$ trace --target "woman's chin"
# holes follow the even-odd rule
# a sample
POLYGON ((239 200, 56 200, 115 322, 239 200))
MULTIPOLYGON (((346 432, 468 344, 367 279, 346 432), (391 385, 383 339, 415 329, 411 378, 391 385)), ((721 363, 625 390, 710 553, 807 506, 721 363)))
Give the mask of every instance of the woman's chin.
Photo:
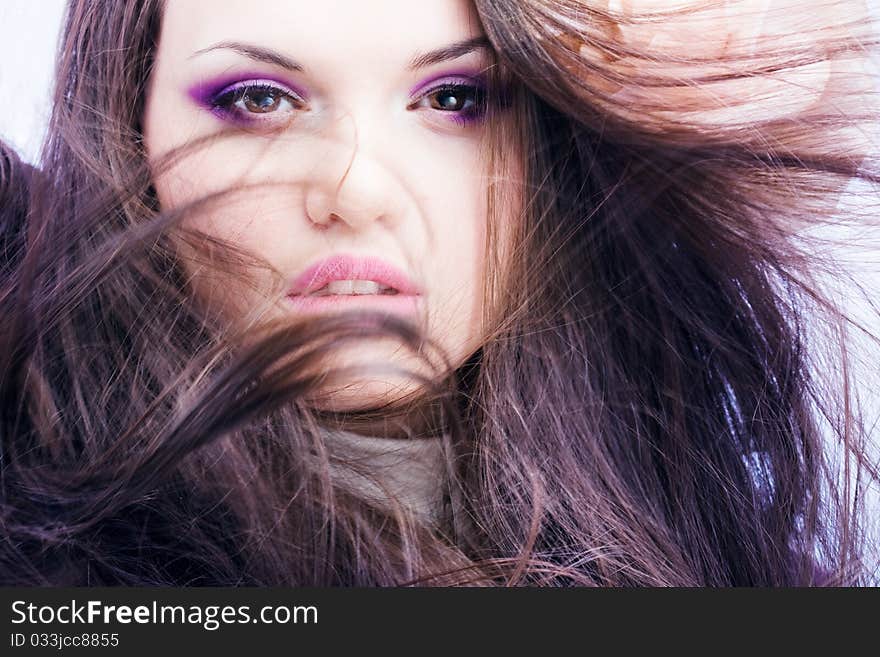
POLYGON ((417 436, 439 435, 443 430, 443 415, 439 400, 425 395, 425 389, 410 382, 378 380, 353 381, 341 387, 326 387, 308 398, 307 405, 319 414, 326 426, 373 437, 406 438, 417 436))
POLYGON ((419 396, 419 392, 424 392, 424 381, 420 380, 428 375, 426 364, 412 355, 404 353, 400 346, 392 347, 388 341, 371 341, 375 344, 364 344, 337 350, 325 363, 327 375, 325 380, 308 398, 309 404, 317 409, 335 412, 349 412, 403 405, 419 396))

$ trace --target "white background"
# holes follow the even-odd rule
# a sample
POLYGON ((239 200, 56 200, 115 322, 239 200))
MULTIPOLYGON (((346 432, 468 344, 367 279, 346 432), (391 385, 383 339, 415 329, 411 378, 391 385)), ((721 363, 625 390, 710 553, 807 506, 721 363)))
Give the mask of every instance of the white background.
POLYGON ((0 138, 16 147, 19 154, 31 161, 35 161, 49 109, 48 105, 56 43, 59 31, 64 0, 0 0, 0 98, 5 100, 0 106, 0 138))

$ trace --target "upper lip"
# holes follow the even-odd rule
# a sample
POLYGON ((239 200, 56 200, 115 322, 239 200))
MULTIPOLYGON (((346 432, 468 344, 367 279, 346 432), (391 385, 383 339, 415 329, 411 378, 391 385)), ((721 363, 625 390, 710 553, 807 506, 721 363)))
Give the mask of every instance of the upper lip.
POLYGON ((332 281, 341 280, 371 280, 381 285, 395 289, 399 294, 412 295, 420 294, 419 289, 404 272, 388 262, 376 257, 360 257, 344 254, 327 257, 308 266, 292 283, 289 295, 307 295, 322 288, 332 281))

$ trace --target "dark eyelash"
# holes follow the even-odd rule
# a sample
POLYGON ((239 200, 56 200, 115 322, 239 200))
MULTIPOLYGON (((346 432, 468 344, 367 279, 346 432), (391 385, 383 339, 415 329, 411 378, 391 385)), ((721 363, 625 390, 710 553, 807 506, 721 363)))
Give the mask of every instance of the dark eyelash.
POLYGON ((426 91, 416 102, 420 102, 426 98, 439 94, 460 95, 463 91, 473 98, 473 103, 471 107, 465 110, 449 111, 437 110, 450 115, 448 118, 461 125, 467 125, 482 117, 486 109, 486 96, 485 89, 480 85, 453 83, 445 83, 426 91))
POLYGON ((303 103, 302 99, 280 87, 268 84, 245 84, 247 85, 235 86, 222 92, 210 99, 210 105, 213 110, 224 118, 230 118, 244 123, 261 121, 252 115, 240 111, 234 108, 235 103, 250 94, 266 93, 288 99, 294 105, 303 103))

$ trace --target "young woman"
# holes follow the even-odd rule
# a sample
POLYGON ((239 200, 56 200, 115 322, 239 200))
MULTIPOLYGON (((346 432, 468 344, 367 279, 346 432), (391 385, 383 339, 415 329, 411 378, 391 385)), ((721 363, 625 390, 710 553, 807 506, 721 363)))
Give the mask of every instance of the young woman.
POLYGON ((845 317, 822 293, 819 252, 806 229, 839 220, 839 196, 851 180, 877 181, 869 129, 878 116, 866 59, 875 42, 863 2, 612 2, 582 0, 262 1, 70 0, 60 48, 52 119, 39 170, 30 170, 4 147, 0 182, 3 240, 0 580, 5 584, 96 585, 799 585, 868 583, 878 568, 863 491, 879 477, 851 388, 845 317))

